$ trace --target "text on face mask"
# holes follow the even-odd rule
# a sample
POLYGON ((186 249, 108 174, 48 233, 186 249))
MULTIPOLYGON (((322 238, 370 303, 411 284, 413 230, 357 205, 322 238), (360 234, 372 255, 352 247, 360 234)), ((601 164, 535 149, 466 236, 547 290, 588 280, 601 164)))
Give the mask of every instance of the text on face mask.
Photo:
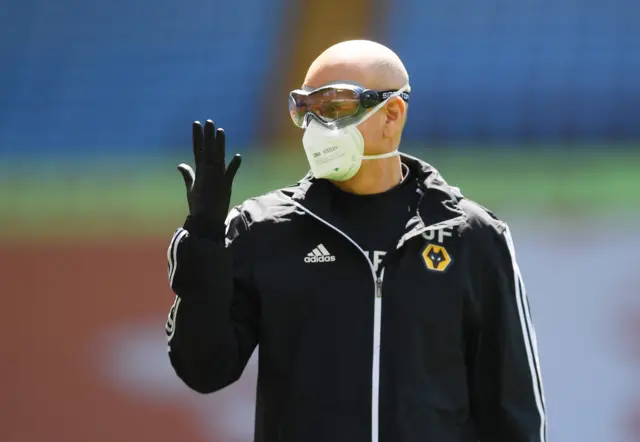
POLYGON ((331 153, 332 152, 338 149, 338 146, 329 146, 331 147, 324 148, 322 152, 325 154, 331 153))

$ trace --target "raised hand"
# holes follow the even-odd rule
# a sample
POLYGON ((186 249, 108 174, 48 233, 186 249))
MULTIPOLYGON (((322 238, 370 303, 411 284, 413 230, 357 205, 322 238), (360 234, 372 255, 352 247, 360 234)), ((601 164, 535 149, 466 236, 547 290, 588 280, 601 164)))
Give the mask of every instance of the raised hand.
POLYGON ((189 211, 189 216, 184 226, 191 234, 206 237, 218 241, 223 240, 225 228, 224 224, 229 208, 233 180, 241 163, 241 156, 236 153, 227 168, 225 160, 225 134, 222 128, 216 129, 213 121, 207 120, 204 127, 197 120, 193 124, 193 152, 195 164, 195 171, 187 164, 182 163, 177 167, 183 178, 186 186, 189 211))

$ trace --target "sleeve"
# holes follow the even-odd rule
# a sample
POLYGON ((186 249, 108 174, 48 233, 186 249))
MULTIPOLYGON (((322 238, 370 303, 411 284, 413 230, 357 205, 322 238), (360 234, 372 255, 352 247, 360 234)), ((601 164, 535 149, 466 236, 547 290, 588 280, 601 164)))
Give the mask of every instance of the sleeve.
POLYGON ((546 442, 546 410, 535 333, 523 280, 516 260, 513 242, 508 227, 503 224, 499 233, 492 229, 493 242, 485 246, 489 255, 482 273, 481 308, 480 323, 474 340, 472 361, 472 411, 480 442, 546 442))
POLYGON ((192 389, 203 394, 219 390, 236 381, 241 375, 258 342, 260 309, 258 296, 253 283, 249 230, 242 214, 234 207, 227 218, 226 239, 224 244, 197 237, 182 228, 176 231, 170 243, 167 254, 170 287, 177 296, 169 312, 166 329, 170 362, 179 378, 192 389))

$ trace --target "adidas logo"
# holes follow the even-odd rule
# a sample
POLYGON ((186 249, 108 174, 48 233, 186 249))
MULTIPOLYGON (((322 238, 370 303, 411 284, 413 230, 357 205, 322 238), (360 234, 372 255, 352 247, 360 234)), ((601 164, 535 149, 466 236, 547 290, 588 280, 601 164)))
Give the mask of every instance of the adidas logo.
POLYGON ((336 260, 336 257, 330 254, 327 249, 322 245, 324 244, 320 244, 311 251, 313 252, 308 253, 304 260, 305 263, 313 263, 332 262, 336 260))

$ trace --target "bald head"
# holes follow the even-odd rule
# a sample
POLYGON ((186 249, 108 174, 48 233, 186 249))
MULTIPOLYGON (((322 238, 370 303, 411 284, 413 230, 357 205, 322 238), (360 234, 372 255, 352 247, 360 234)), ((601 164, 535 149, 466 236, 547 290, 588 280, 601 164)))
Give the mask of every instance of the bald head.
MULTIPOLYGON (((317 57, 310 67, 303 85, 306 88, 315 89, 330 83, 341 82, 358 84, 364 88, 382 91, 399 90, 408 85, 408 74, 400 58, 390 49, 380 44, 365 40, 353 40, 343 42, 330 47, 317 57)), ((362 134, 363 144, 364 155, 380 155, 397 151, 407 116, 407 104, 400 96, 393 96, 386 99, 373 109, 368 110, 365 118, 354 126, 362 134)), ((388 178, 393 181, 402 174, 398 155, 382 159, 364 162, 356 175, 343 185, 348 186, 360 183, 350 190, 356 193, 369 193, 388 178)))
POLYGON ((366 40, 353 40, 339 43, 325 50, 310 66, 304 82, 304 86, 315 88, 330 82, 342 81, 355 82, 366 88, 375 89, 399 89, 408 83, 408 74, 400 58, 390 49, 380 44, 366 40))

